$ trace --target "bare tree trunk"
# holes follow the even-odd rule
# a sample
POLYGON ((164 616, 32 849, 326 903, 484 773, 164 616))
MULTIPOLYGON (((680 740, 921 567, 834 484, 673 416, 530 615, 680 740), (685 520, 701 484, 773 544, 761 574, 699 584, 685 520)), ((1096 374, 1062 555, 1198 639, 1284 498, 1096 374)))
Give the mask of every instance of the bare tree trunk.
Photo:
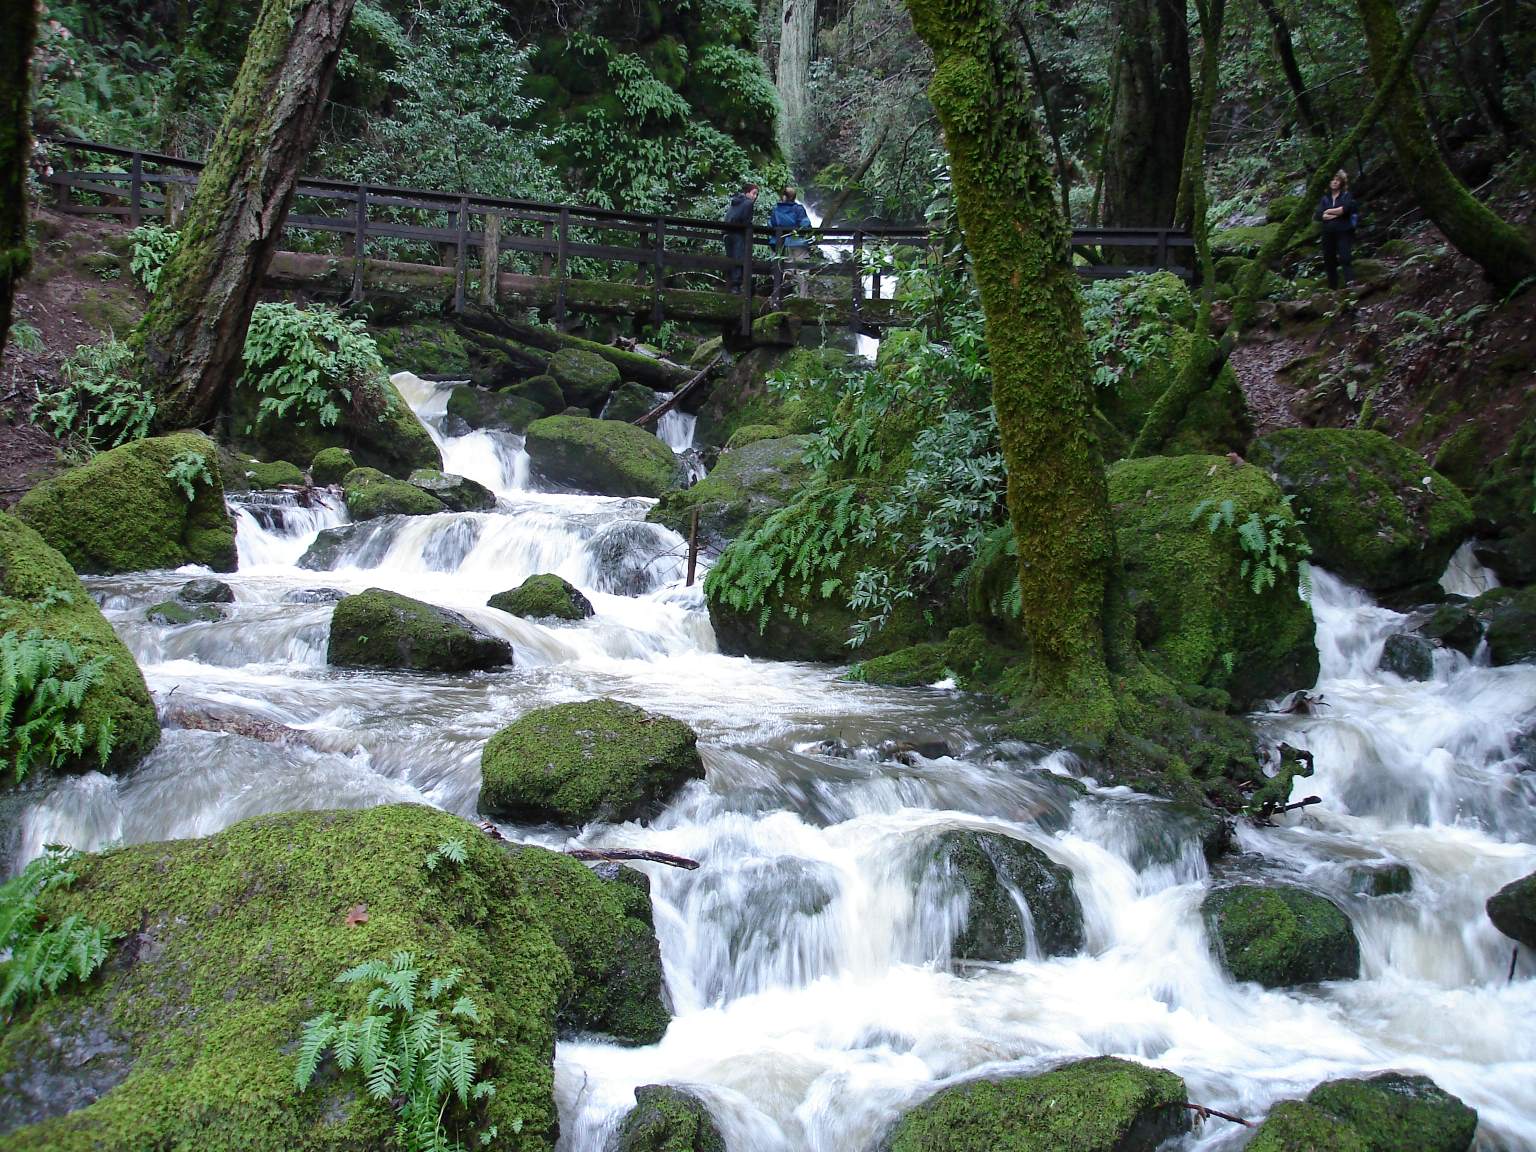
POLYGON ((1187 19, 1183 0, 1115 0, 1119 89, 1115 116, 1109 130, 1103 215, 1105 226, 1154 227, 1172 224, 1193 100, 1192 96, 1187 19))
POLYGON ((813 57, 816 20, 816 0, 782 0, 777 86, 781 108, 779 139, 781 149, 791 161, 803 147, 807 111, 806 90, 808 86, 810 64, 813 57))
POLYGON ((1062 132, 1050 101, 1043 71, 1021 12, 1016 9, 1012 15, 1012 22, 1024 45, 1044 118, 1051 140, 1056 161, 1063 217, 1071 224, 1070 188, 1071 176, 1062 141, 1062 132))
POLYGON ((225 116, 188 209, 178 244, 136 335, 139 374, 159 396, 158 427, 208 427, 221 414, 240 368, 244 339, 263 278, 274 255, 302 165, 309 152, 355 0, 264 0, 225 116))
POLYGON ((1297 114, 1303 128, 1314 137, 1323 138, 1325 133, 1313 107, 1295 55, 1293 42, 1289 25, 1275 0, 1259 0, 1259 4, 1271 26, 1274 47, 1284 75, 1295 99, 1297 114))
POLYGON ((31 145, 30 124, 30 62, 36 33, 37 7, 35 0, 0 0, 0 360, 2 356, 11 321, 15 286, 27 270, 30 260, 26 223, 26 176, 31 145))

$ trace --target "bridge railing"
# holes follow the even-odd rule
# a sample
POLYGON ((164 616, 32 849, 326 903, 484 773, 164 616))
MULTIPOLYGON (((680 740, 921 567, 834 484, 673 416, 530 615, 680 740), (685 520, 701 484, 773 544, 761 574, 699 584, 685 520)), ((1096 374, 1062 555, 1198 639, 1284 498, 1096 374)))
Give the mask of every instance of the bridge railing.
MULTIPOLYGON (((782 232, 664 213, 638 214, 603 208, 302 177, 284 226, 291 248, 319 247, 351 263, 351 299, 364 299, 366 261, 423 255, 452 277, 454 310, 463 311, 473 282, 480 304, 494 304, 507 277, 553 284, 552 312, 557 326, 568 325, 567 286, 574 280, 630 281, 650 288, 649 319, 659 326, 671 291, 693 289, 720 292, 725 280, 741 280, 739 324, 749 330, 765 282, 770 303, 782 298, 792 283, 819 300, 846 300, 851 328, 862 330, 889 318, 889 310, 868 307, 890 293, 872 256, 879 248, 928 246, 927 230, 878 226, 816 229, 804 237, 812 256, 803 267, 781 257, 782 232), (736 235, 738 256, 725 256, 727 236, 736 235)), ((153 219, 178 224, 203 163, 144 150, 55 138, 47 141, 63 160, 45 177, 62 212, 115 216, 134 226, 153 219), (112 166, 82 167, 86 157, 106 158, 112 166)), ((1096 229, 1073 232, 1078 271, 1091 278, 1165 269, 1187 276, 1176 255, 1193 244, 1187 234, 1167 229, 1096 229), (1145 251, 1150 259, 1136 265, 1094 263, 1105 248, 1121 253, 1145 251)))

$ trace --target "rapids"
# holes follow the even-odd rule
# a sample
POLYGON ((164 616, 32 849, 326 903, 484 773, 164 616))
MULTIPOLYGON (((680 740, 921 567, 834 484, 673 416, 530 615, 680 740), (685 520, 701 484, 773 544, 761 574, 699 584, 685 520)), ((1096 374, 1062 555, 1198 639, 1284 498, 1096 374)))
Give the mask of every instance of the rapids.
MULTIPOLYGON (((642 846, 702 860, 697 873, 646 865, 675 1020, 659 1045, 624 1049, 590 1037, 560 1043, 555 1070, 565 1152, 600 1152, 642 1083, 684 1083, 707 1099, 733 1152, 872 1151, 893 1118, 943 1084, 982 1073, 1038 1069, 1068 1058, 1109 1052, 1169 1068, 1185 1078, 1193 1101, 1250 1118, 1330 1077, 1394 1068, 1428 1075, 1480 1111, 1480 1149, 1536 1149, 1536 972, 1506 980, 1512 945, 1487 922, 1482 901, 1499 886, 1536 868, 1536 774, 1525 772, 1521 739, 1536 713, 1536 665, 1498 668, 1442 652, 1431 681, 1414 684, 1375 669, 1384 638, 1404 620, 1321 571, 1313 574, 1323 705, 1314 715, 1263 715, 1263 733, 1315 751, 1318 772, 1295 790, 1323 803, 1239 834, 1242 853, 1218 864, 1222 876, 1290 876, 1328 894, 1351 914, 1362 944, 1362 979, 1282 992, 1234 984, 1211 957, 1198 907, 1213 880, 1188 819, 1173 806, 1086 780, 1068 755, 997 740, 981 702, 946 689, 880 689, 840 680, 837 668, 726 657, 717 652, 699 588, 683 588, 684 542, 643 519, 650 501, 537 492, 520 437, 499 433, 441 434, 446 391, 403 374, 395 379, 443 448, 446 470, 476 478, 500 497, 494 512, 407 518, 372 526, 349 539, 328 571, 297 566, 316 534, 348 519, 334 494, 232 497, 241 557, 225 621, 161 628, 143 615, 199 569, 89 579, 88 584, 137 658, 161 707, 276 722, 298 732, 277 744, 223 732, 172 728, 141 768, 121 780, 93 774, 27 790, 11 847, 19 863, 56 841, 91 850, 113 843, 206 835, 257 813, 411 800, 473 816, 482 744, 500 727, 531 708, 605 693, 680 717, 698 729, 707 770, 650 826, 504 827, 510 837, 551 845, 642 846), (1072 957, 956 967, 947 958, 965 908, 922 864, 931 837, 952 828, 994 829, 1027 840, 1072 869, 1085 915, 1086 949, 1072 957), (332 670, 324 663, 330 593, 382 586, 456 609, 515 646, 515 669, 465 677, 332 670), (560 573, 589 596, 598 614, 580 624, 542 625, 485 608, 486 597, 543 570, 560 573), (1367 898, 1352 892, 1352 865, 1407 864, 1411 893, 1367 898)), ((1178 1148, 1239 1149, 1247 1130, 1213 1119, 1178 1148)), ((1460 555, 1448 577, 1460 591, 1487 583, 1474 561, 1460 555)), ((660 429, 675 451, 687 451, 692 429, 681 415, 660 429)))

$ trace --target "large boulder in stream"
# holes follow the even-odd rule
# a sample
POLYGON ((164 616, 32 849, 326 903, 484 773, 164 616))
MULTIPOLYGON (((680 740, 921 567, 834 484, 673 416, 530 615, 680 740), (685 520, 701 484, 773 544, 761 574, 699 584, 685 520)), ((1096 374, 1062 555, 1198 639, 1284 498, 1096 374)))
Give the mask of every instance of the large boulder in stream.
POLYGON ((236 570, 235 526, 226 509, 217 449, 209 438, 198 432, 181 432, 135 441, 98 455, 86 463, 41 483, 20 499, 14 512, 62 554, 77 573, 110 574, 201 564, 221 573, 236 570))
POLYGON ((1241 884, 1212 891, 1204 900, 1202 911, 1217 955, 1235 980, 1256 982, 1271 988, 1358 978, 1360 965, 1359 944, 1348 916, 1330 899, 1297 886, 1281 884, 1241 884))
POLYGON ((1186 1085, 1176 1074, 1113 1057, 1099 1057, 1073 1062, 1043 1074, 967 1082, 942 1090, 902 1117, 884 1143, 882 1152, 1153 1152, 1164 1140, 1190 1130, 1186 1085))
MULTIPOLYGON (((475 1044, 482 1075, 496 1090, 453 1118, 478 1131, 499 1128, 497 1147, 514 1152, 550 1152, 558 1129, 552 1069, 557 1029, 599 1027, 600 1018, 572 1010, 628 978, 604 942, 649 935, 649 910, 637 886, 606 880, 568 857, 530 846, 508 850, 465 820, 422 805, 386 805, 363 810, 293 813, 247 820, 211 837, 145 844, 80 858, 74 884, 46 890, 40 904, 51 919, 76 913, 110 933, 108 961, 90 982, 73 982, 17 1014, 0 1037, 0 1143, 10 1152, 137 1152, 149 1148, 241 1149, 245 1152, 320 1152, 395 1147, 395 1109, 370 1097, 356 1072, 342 1072, 329 1057, 307 1091, 294 1088, 295 1059, 304 1022, 324 1012, 355 1016, 363 990, 336 977, 359 963, 408 952, 423 980, 453 972, 478 1011, 455 1022, 475 1044), (422 862, 448 843, 462 849, 462 861, 422 862)), ((659 974, 652 970, 650 1018, 629 1040, 657 1034, 659 974)))
POLYGON ((674 453, 651 432, 626 423, 563 415, 538 420, 527 428, 525 444, 533 471, 543 480, 573 490, 611 496, 635 496, 658 497, 679 484, 680 470, 674 453))
POLYGON ((477 512, 492 509, 496 504, 496 495, 478 482, 463 476, 430 469, 419 469, 411 473, 408 483, 437 499, 451 512, 477 512))
POLYGON ((964 925, 952 944, 954 958, 1006 963, 1026 958, 1031 927, 1040 956, 1073 955, 1083 947, 1083 916, 1070 871, 1032 845, 1004 834, 957 829, 939 836, 933 847, 930 866, 938 869, 943 887, 963 892, 968 907, 964 925), (1026 924, 1020 901, 1028 908, 1030 926, 1026 924))
MULTIPOLYGON (((156 711, 139 667, 66 560, 35 531, 8 514, 0 513, 0 619, 6 632, 15 634, 19 642, 35 631, 41 639, 69 644, 82 663, 98 662, 95 675, 70 719, 81 724, 89 739, 86 755, 67 758, 56 767, 66 771, 102 770, 119 773, 135 766, 159 742, 160 732, 156 711), (94 739, 105 728, 111 731, 110 750, 104 764, 94 739)), ((14 749, 0 744, 0 765, 8 779, 14 749)))
POLYGON ((601 410, 607 398, 621 383, 621 373, 617 367, 596 353, 577 348, 565 348, 551 356, 548 365, 548 373, 559 386, 567 405, 586 409, 594 413, 601 410))
POLYGON ((605 698, 535 710, 492 736, 482 755, 483 780, 478 802, 479 811, 496 818, 582 825, 597 820, 619 821, 644 818, 660 809, 682 784, 705 775, 695 731, 681 721, 615 700, 605 698))
POLYGON ((698 510, 700 544, 708 552, 719 553, 739 534, 750 520, 786 506, 810 479, 811 469, 801 458, 811 436, 776 436, 748 441, 725 451, 709 474, 691 487, 666 493, 645 518, 687 536, 693 511, 698 510))
POLYGON ((601 419, 615 421, 632 422, 654 409, 660 401, 653 390, 634 382, 626 382, 610 395, 600 414, 601 419))
POLYGON ((509 642, 482 631, 461 614, 378 588, 344 598, 335 608, 330 626, 327 662, 336 666, 397 669, 451 673, 499 668, 513 664, 513 651, 509 642))
POLYGON ((1426 1077, 1385 1072, 1366 1079, 1340 1079, 1317 1085, 1304 1101, 1283 1101, 1274 1107, 1247 1148, 1247 1152, 1469 1152, 1477 1127, 1477 1112, 1426 1077))
POLYGON ((523 618, 577 621, 591 617, 595 613, 591 603, 579 590, 557 575, 550 573, 532 575, 515 589, 498 593, 490 598, 488 606, 523 618))
POLYGON ((635 1088, 636 1106, 626 1115, 610 1146, 611 1152, 727 1152, 727 1147, 703 1100, 695 1093, 670 1085, 646 1085, 635 1088))
POLYGON ((544 414, 543 406, 527 398, 507 392, 493 392, 470 385, 458 385, 453 388, 446 407, 446 415, 473 430, 493 430, 521 433, 534 421, 544 414))
POLYGON ((432 493, 412 483, 396 479, 374 468, 361 467, 347 474, 343 482, 343 494, 348 510, 354 521, 363 521, 389 515, 430 515, 447 511, 447 506, 432 493))
POLYGON ((1503 934, 1530 949, 1536 950, 1536 871, 1505 886, 1486 901, 1486 911, 1491 921, 1503 934))
POLYGON ((1380 593, 1434 584, 1473 525, 1472 506, 1452 481, 1433 470, 1423 457, 1379 432, 1342 429, 1284 429, 1260 438, 1249 447, 1249 460, 1272 473, 1282 489, 1294 497, 1315 563, 1352 584, 1380 593))

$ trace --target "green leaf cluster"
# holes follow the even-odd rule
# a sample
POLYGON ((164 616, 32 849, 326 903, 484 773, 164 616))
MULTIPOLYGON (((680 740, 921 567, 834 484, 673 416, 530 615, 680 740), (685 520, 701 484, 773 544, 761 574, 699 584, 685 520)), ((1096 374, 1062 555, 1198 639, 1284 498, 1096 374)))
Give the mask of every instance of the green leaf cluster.
POLYGON ((129 373, 134 353, 126 343, 113 339, 97 345, 81 345, 62 366, 58 382, 40 385, 31 418, 76 452, 86 456, 147 436, 156 414, 156 399, 135 376, 129 373))
MULTIPOLYGON (((1219 501, 1203 500, 1193 508, 1190 515, 1191 524, 1205 516, 1207 529, 1213 536, 1225 528, 1234 531, 1244 555, 1239 572, 1253 594, 1257 595, 1276 586, 1281 575, 1294 570, 1299 581, 1299 593, 1302 599, 1309 599, 1311 589, 1309 557, 1312 550, 1305 538, 1301 524, 1293 515, 1275 512, 1261 517, 1258 513, 1250 513, 1239 521, 1239 511, 1231 498, 1219 501)), ((1293 497, 1285 496, 1284 502, 1288 510, 1293 497)))
POLYGON ((165 474, 167 479, 171 481, 181 489, 189 503, 196 499, 196 484, 200 482, 211 486, 215 481, 208 468, 207 458, 200 452, 189 450, 177 454, 172 458, 165 474))
POLYGON ((31 861, 19 875, 0 886, 0 954, 6 958, 0 961, 0 1019, 8 1021, 18 1009, 46 995, 51 995, 70 980, 87 980, 105 960, 107 945, 116 937, 74 913, 55 923, 39 908, 39 897, 51 888, 67 888, 77 877, 70 867, 79 854, 57 845, 48 845, 44 855, 31 861))
POLYGON ((147 291, 153 294, 157 289, 162 270, 177 247, 179 237, 177 232, 159 225, 147 224, 134 229, 128 236, 132 244, 129 268, 131 273, 147 291))
POLYGON ((258 303, 253 313, 244 348, 244 382, 254 386, 262 395, 257 419, 282 419, 302 425, 314 419, 327 428, 340 422, 344 404, 351 406, 356 392, 385 373, 374 341, 361 320, 347 320, 330 308, 300 309, 289 303, 258 303))
MULTIPOLYGON (((115 741, 111 718, 104 718, 93 731, 77 718, 87 691, 100 679, 109 661, 105 655, 84 660, 78 650, 68 642, 33 629, 23 632, 13 629, 0 634, 0 761, 8 765, 18 783, 37 764, 51 769, 93 751, 103 766, 107 763, 115 741)), ((69 593, 56 593, 67 601, 69 593)))
POLYGON ((1173 318, 1190 309, 1187 291, 1172 274, 1162 273, 1092 281, 1080 288, 1084 327, 1094 367, 1095 390, 1115 391, 1125 377, 1135 375, 1145 364, 1168 357, 1172 351, 1173 318))

